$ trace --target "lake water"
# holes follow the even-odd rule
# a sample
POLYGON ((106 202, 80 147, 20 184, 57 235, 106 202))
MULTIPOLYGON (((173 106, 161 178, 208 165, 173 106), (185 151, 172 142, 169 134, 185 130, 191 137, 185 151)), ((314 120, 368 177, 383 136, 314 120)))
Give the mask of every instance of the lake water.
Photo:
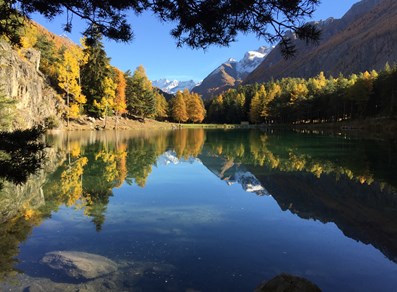
POLYGON ((317 134, 252 130, 222 130, 182 129, 145 132, 76 132, 46 137, 50 146, 42 168, 24 184, 17 185, 4 181, 0 193, 0 290, 23 291, 155 291, 252 291, 262 282, 283 273, 304 277, 317 285, 324 291, 397 291, 397 145, 391 142, 351 138, 341 135, 328 136, 317 134), (51 267, 42 260, 51 251, 78 251, 102 256, 116 262, 117 271, 90 279, 70 276, 65 269, 51 267))

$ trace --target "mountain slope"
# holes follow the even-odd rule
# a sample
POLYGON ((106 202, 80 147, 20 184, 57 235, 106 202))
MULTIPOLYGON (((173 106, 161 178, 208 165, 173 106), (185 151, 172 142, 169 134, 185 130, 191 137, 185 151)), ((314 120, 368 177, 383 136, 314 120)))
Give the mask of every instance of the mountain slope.
POLYGON ((258 49, 259 50, 247 52, 241 60, 237 61, 231 58, 213 71, 203 80, 201 84, 193 88, 192 91, 201 95, 204 100, 208 99, 220 93, 241 83, 243 79, 257 67, 269 53, 273 49, 263 46, 258 49))
POLYGON ((382 69, 387 61, 391 63, 397 61, 397 1, 391 0, 364 0, 357 3, 340 19, 330 19, 318 22, 322 30, 322 38, 318 46, 307 46, 303 41, 296 41, 298 52, 294 59, 287 60, 283 59, 277 46, 267 57, 244 81, 244 83, 266 82, 272 78, 293 77, 309 77, 317 75, 321 70, 327 75, 337 76, 341 71, 344 75, 372 69, 382 69))

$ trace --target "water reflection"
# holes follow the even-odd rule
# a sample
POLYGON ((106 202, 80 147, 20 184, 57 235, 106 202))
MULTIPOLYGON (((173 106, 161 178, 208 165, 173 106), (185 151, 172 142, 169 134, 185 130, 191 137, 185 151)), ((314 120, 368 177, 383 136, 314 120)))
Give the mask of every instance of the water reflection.
MULTIPOLYGON (((0 231, 0 278, 14 272, 19 244, 27 239, 33 228, 37 226, 63 206, 71 207, 82 211, 92 222, 93 229, 100 233, 105 222, 110 199, 114 191, 126 184, 144 189, 154 168, 160 163, 164 164, 198 160, 215 175, 230 185, 239 183, 245 191, 260 195, 272 195, 283 211, 287 210, 305 219, 315 219, 324 222, 333 222, 348 236, 365 243, 370 243, 392 260, 397 262, 397 217, 396 172, 397 158, 396 145, 383 141, 371 141, 314 135, 300 135, 292 133, 270 133, 254 130, 205 131, 201 129, 181 129, 172 131, 132 132, 77 132, 48 137, 48 141, 53 147, 48 153, 46 167, 40 175, 29 179, 24 185, 12 187, 9 192, 18 194, 6 208, 2 208, 0 231)), ((161 221, 161 211, 150 209, 143 209, 135 215, 161 221), (157 216, 149 215, 158 212, 157 216)), ((193 208, 189 213, 203 220, 214 220, 193 208)), ((189 221, 178 211, 162 210, 184 221, 189 221)), ((6 187, 2 191, 3 198, 6 187)))

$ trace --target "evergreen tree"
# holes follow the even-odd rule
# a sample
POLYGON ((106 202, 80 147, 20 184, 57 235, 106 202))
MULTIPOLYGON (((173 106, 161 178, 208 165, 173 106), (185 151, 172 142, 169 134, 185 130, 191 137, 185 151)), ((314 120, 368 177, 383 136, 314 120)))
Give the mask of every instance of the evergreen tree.
POLYGON ((211 122, 220 123, 224 121, 223 102, 223 96, 224 95, 220 94, 211 101, 208 111, 208 117, 211 122))
POLYGON ((58 57, 59 53, 55 47, 55 43, 51 40, 44 34, 39 34, 34 45, 34 48, 40 51, 40 60, 39 69, 49 80, 52 85, 57 84, 57 74, 58 64, 60 61, 58 57))
POLYGON ((141 64, 134 72, 132 76, 128 70, 126 75, 127 86, 126 91, 127 109, 130 114, 143 118, 148 117, 154 116, 156 112, 156 100, 153 88, 151 84, 151 81, 147 78, 146 73, 142 65, 141 64))
POLYGON ((84 52, 87 57, 87 63, 82 66, 81 72, 82 72, 81 76, 82 90, 87 99, 86 108, 87 112, 91 115, 98 117, 103 115, 103 110, 96 105, 101 104, 101 100, 106 96, 105 91, 104 81, 106 77, 111 77, 110 60, 107 56, 100 38, 102 37, 98 36, 96 38, 90 41, 90 45, 85 44, 84 52))

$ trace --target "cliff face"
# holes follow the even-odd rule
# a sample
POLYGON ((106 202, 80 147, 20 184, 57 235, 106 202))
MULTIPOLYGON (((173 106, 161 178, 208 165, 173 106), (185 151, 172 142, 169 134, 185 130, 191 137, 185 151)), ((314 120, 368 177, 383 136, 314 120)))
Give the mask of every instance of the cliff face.
POLYGON ((278 79, 285 77, 312 77, 323 71, 327 76, 331 75, 336 76, 340 73, 347 75, 373 69, 379 70, 384 68, 386 62, 392 63, 397 61, 397 1, 391 0, 362 0, 356 4, 340 19, 330 19, 317 23, 323 32, 318 46, 307 46, 304 41, 295 40, 297 51, 295 58, 286 60, 282 58, 278 45, 265 59, 244 81, 245 84, 268 81, 273 78, 278 79))
POLYGON ((0 41, 0 86, 2 94, 17 101, 13 124, 11 130, 18 129, 26 129, 39 124, 43 124, 45 119, 48 117, 57 115, 57 102, 56 93, 48 86, 38 70, 38 66, 40 61, 40 53, 33 49, 24 50, 25 58, 20 57, 7 43, 0 41))

